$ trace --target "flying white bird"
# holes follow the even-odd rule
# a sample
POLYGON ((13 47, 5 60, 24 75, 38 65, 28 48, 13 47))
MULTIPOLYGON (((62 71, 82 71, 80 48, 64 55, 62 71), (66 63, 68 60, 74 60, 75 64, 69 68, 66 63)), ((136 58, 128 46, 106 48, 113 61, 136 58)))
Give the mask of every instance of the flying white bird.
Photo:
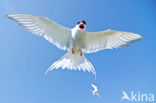
POLYGON ((130 100, 130 99, 125 91, 121 92, 123 93, 123 98, 122 96, 121 100, 126 99, 126 100, 130 100))
POLYGON ((86 22, 83 20, 79 21, 75 27, 71 29, 64 27, 61 25, 47 18, 43 17, 25 14, 9 14, 11 15, 7 15, 7 17, 13 20, 26 29, 32 32, 33 33, 41 36, 48 40, 51 44, 52 43, 59 48, 63 50, 69 51, 51 65, 50 67, 46 72, 46 73, 50 70, 61 68, 64 69, 66 68, 72 70, 81 70, 91 72, 96 75, 96 72, 93 66, 83 53, 91 53, 106 49, 118 48, 127 45, 127 42, 131 42, 136 40, 141 39, 141 36, 137 34, 128 32, 117 31, 111 30, 107 30, 99 32, 87 32, 86 29, 86 22))
POLYGON ((93 95, 95 95, 95 94, 99 97, 100 97, 99 90, 98 92, 97 86, 96 86, 93 84, 90 85, 95 89, 92 91, 93 95))

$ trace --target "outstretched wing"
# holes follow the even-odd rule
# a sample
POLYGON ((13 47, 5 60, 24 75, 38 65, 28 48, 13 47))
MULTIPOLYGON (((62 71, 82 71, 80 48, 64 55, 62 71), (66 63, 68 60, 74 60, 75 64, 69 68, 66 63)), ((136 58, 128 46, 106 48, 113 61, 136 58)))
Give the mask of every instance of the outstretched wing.
POLYGON ((97 87, 93 84, 90 85, 94 88, 95 91, 97 91, 97 87))
POLYGON ((127 42, 133 42, 133 41, 141 39, 141 36, 137 34, 128 32, 117 31, 109 30, 105 30, 107 31, 97 32, 87 32, 85 37, 85 41, 84 45, 83 52, 88 53, 96 52, 101 50, 106 49, 118 48, 124 46, 128 45, 127 44, 127 42))
POLYGON ((31 15, 25 14, 10 14, 8 15, 7 16, 7 17, 13 20, 19 24, 26 29, 30 31, 35 34, 42 36, 50 42, 57 46, 59 48, 64 50, 67 49, 68 51, 69 47, 69 41, 71 33, 71 29, 64 27, 47 18, 42 17, 38 16, 31 15))

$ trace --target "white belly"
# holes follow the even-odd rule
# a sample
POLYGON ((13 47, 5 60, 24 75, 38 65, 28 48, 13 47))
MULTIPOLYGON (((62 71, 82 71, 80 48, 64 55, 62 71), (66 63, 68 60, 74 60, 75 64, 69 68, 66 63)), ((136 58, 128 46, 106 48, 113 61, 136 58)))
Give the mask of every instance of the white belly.
POLYGON ((82 47, 84 43, 84 32, 79 32, 79 34, 75 35, 75 37, 73 39, 73 43, 72 48, 74 49, 75 53, 80 53, 80 52, 82 49, 82 47))

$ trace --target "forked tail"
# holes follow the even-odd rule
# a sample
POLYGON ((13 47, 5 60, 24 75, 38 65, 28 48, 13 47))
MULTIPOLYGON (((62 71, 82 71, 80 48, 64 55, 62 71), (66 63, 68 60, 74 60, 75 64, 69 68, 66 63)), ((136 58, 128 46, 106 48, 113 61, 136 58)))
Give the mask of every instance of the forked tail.
POLYGON ((95 75, 96 78, 96 72, 93 66, 90 61, 86 58, 84 54, 81 56, 79 55, 81 54, 73 54, 71 53, 73 52, 69 51, 51 65, 47 71, 44 73, 47 74, 49 70, 50 72, 51 70, 60 68, 64 69, 66 68, 70 70, 81 70, 91 72, 95 75))

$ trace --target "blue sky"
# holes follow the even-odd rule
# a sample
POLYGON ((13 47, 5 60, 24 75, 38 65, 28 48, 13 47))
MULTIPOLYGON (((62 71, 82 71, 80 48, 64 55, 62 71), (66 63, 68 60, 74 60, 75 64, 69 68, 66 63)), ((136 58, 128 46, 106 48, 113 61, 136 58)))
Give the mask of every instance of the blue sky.
MULTIPOLYGON (((0 0, 0 35, 1 33, 0 42, 0 83, 0 103, 122 103, 121 98, 124 89, 129 95, 130 91, 145 93, 151 93, 156 95, 156 45, 156 18, 155 7, 156 3, 155 0, 83 0, 85 1, 75 0, 0 0), (87 22, 87 31, 101 31, 107 29, 119 30, 137 33, 143 36, 143 39, 134 43, 130 43, 130 46, 111 50, 106 50, 91 54, 85 54, 93 64, 97 72, 97 77, 96 81, 91 73, 65 70, 60 69, 51 71, 45 77, 44 73, 49 66, 58 58, 63 55, 66 51, 62 51, 57 48, 44 39, 25 30, 14 22, 5 18, 5 15, 10 13, 23 13, 37 15, 50 18, 60 24, 67 27, 72 28, 74 27, 77 21, 82 19, 87 22), (95 83, 99 88, 100 93, 102 97, 100 99, 90 93, 91 88, 90 84, 95 83)), ((129 103, 131 102, 125 101, 123 103, 129 103)))

